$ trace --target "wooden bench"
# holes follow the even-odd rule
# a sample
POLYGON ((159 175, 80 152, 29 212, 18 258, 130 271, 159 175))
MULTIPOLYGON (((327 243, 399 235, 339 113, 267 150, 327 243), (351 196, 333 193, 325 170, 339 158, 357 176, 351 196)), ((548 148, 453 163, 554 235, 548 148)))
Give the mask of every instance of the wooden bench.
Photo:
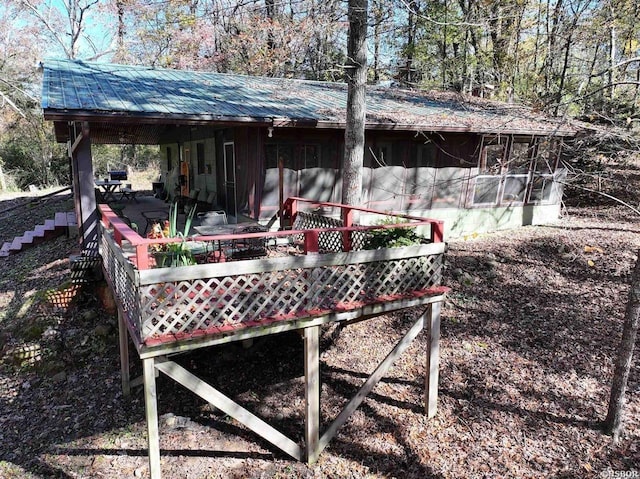
POLYGON ((120 200, 121 202, 125 197, 128 201, 132 199, 136 202, 138 202, 136 196, 138 192, 137 191, 132 189, 132 184, 128 183, 124 185, 126 186, 121 187, 120 190, 121 195, 120 200))

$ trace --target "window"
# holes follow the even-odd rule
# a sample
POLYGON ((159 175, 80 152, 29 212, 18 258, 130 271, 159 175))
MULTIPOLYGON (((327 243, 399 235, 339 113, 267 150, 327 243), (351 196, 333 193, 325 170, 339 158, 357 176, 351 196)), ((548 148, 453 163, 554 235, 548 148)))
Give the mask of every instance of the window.
POLYGON ((480 154, 478 172, 470 197, 471 205, 486 206, 522 204, 526 202, 547 203, 554 201, 554 177, 559 155, 559 141, 550 138, 512 137, 499 136, 490 138, 484 137, 480 154))
POLYGON ((167 165, 167 171, 170 172, 171 172, 173 168, 172 159, 172 151, 171 147, 167 147, 166 151, 167 165))
POLYGON ((550 139, 543 139, 538 141, 536 155, 534 159, 533 174, 529 199, 530 202, 545 203, 552 201, 553 181, 553 177, 558 161, 560 145, 558 141, 550 139))
POLYGON ((485 204, 490 205, 498 203, 500 189, 502 178, 502 170, 505 163, 507 138, 506 137, 484 138, 481 150, 479 169, 479 173, 475 180, 472 203, 478 205, 485 204))
POLYGON ((205 174, 205 150, 204 145, 203 143, 199 143, 196 145, 197 149, 197 174, 200 175, 205 174))
POLYGON ((376 168, 390 166, 403 166, 393 164, 393 156, 392 143, 388 142, 379 142, 374 145, 370 144, 365 144, 364 166, 370 168, 376 168))
POLYGON ((429 167, 434 168, 436 165, 436 155, 437 151, 435 145, 432 143, 426 143, 428 144, 419 145, 417 149, 416 164, 417 167, 429 167))
POLYGON ((268 144, 266 147, 266 169, 275 168, 279 168, 278 162, 283 160, 284 168, 292 169, 294 168, 293 155, 293 146, 285 144, 268 144))
POLYGON ((473 204, 495 204, 497 201, 500 184, 500 177, 480 175, 476 178, 473 199, 473 204))
POLYGON ((302 146, 301 151, 301 168, 313 168, 320 167, 321 165, 320 145, 315 145, 307 144, 302 146))
POLYGON ((502 203, 521 203, 525 201, 530 168, 534 145, 529 139, 519 139, 517 138, 512 141, 509 158, 505 165, 506 170, 504 180, 504 185, 502 195, 502 203))
POLYGON ((283 160, 284 168, 295 170, 323 167, 322 163, 321 146, 318 144, 303 144, 271 143, 266 145, 266 169, 278 168, 278 161, 283 160))
POLYGON ((534 202, 545 203, 551 201, 551 196, 553 181, 553 175, 535 175, 532 181, 532 185, 531 190, 529 201, 534 202))
POLYGON ((226 142, 223 144, 224 148, 224 174, 225 182, 229 185, 235 185, 236 178, 235 175, 235 165, 234 146, 234 142, 226 142))

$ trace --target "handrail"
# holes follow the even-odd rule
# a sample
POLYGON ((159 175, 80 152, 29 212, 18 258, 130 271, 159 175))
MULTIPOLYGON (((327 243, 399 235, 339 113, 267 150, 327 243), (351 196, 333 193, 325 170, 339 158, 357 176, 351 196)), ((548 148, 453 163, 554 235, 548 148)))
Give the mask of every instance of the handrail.
POLYGON ((149 269, 149 246, 183 242, 184 241, 225 241, 243 238, 254 238, 304 236, 304 254, 311 254, 319 252, 319 239, 321 233, 342 233, 343 247, 344 251, 351 251, 351 233, 356 232, 364 232, 374 230, 401 228, 407 228, 425 225, 431 226, 431 241, 435 243, 443 242, 443 221, 409 215, 384 212, 336 203, 315 201, 296 197, 290 197, 284 202, 283 209, 290 218, 295 219, 298 201, 315 205, 341 208, 343 212, 343 226, 337 226, 325 228, 312 228, 301 230, 293 230, 240 233, 228 233, 216 235, 201 235, 182 238, 144 238, 129 226, 106 204, 99 204, 98 208, 102 216, 101 220, 105 229, 113 228, 114 240, 120 247, 124 239, 136 249, 136 267, 140 270, 149 269), (372 225, 353 225, 352 216, 352 211, 357 211, 390 216, 413 221, 409 222, 372 225))
MULTIPOLYGON (((444 221, 399 213, 385 212, 367 208, 337 203, 312 200, 298 197, 290 197, 283 203, 283 211, 285 215, 293 220, 297 214, 297 202, 308 203, 317 206, 323 206, 341 209, 343 222, 345 227, 352 227, 353 219, 353 211, 356 211, 375 214, 384 214, 395 217, 418 221, 421 225, 427 223, 431 224, 431 235, 433 242, 442 242, 444 235, 444 221)), ((394 224, 389 227, 400 227, 405 226, 404 224, 394 224)), ((345 244, 349 245, 349 238, 345 237, 345 244)), ((375 227, 381 227, 384 225, 378 225, 375 227)))

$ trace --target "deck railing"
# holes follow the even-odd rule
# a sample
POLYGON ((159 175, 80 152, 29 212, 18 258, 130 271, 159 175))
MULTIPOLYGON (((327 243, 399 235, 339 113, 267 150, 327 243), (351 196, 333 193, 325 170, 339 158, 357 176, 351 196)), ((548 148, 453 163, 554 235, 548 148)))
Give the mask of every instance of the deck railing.
POLYGON ((259 239, 266 248, 265 256, 255 259, 209 263, 205 252, 203 264, 154 269, 153 248, 163 244, 184 241, 176 238, 147 239, 139 236, 105 205, 101 205, 101 250, 105 272, 132 333, 139 343, 148 346, 212 335, 223 335, 241 329, 359 309, 369 305, 392 302, 409 305, 413 299, 440 291, 443 248, 441 222, 412 216, 392 214, 337 204, 316 202, 292 197, 285 204, 284 215, 292 226, 292 230, 191 237, 186 240, 204 244, 204 251, 215 250, 207 245, 259 239), (390 228, 409 228, 426 232, 425 243, 403 247, 366 250, 368 234, 390 228), (354 210, 386 219, 385 224, 353 225, 354 210), (301 211, 302 206, 339 209, 342 214, 339 220, 308 211, 301 211))

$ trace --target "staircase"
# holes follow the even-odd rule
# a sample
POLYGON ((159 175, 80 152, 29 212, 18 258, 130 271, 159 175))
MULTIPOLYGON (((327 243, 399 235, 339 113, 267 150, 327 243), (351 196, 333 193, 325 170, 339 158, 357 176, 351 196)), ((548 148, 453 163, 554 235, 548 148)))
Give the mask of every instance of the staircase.
POLYGON ((44 224, 36 226, 33 230, 25 232, 23 235, 15 238, 9 242, 5 242, 0 249, 0 257, 6 257, 19 252, 24 249, 50 239, 66 234, 68 235, 70 227, 77 226, 76 216, 74 212, 57 212, 54 219, 46 220, 44 224))

